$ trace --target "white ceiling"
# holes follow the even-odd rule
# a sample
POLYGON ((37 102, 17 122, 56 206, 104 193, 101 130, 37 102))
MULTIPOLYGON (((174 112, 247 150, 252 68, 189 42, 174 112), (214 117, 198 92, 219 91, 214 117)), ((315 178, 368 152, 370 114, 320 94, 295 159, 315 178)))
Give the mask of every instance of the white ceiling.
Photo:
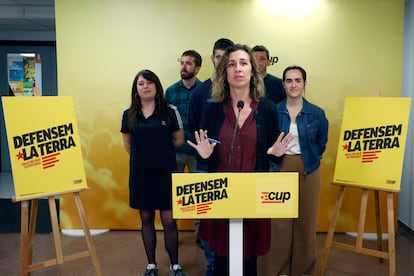
POLYGON ((2 33, 23 32, 55 32, 55 19, 54 0, 0 0, 0 40, 2 39, 1 35, 2 33))

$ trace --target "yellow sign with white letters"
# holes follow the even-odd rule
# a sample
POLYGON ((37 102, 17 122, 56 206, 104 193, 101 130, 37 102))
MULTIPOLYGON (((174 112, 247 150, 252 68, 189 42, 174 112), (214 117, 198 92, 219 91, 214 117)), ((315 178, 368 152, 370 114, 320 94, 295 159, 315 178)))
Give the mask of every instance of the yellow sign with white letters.
POLYGON ((173 214, 174 218, 197 218, 201 219, 206 218, 298 218, 298 173, 175 173, 172 175, 173 185, 173 214))
POLYGON ((66 96, 44 97, 2 97, 3 106, 13 177, 16 201, 25 200, 85 189, 87 185, 81 152, 81 148, 74 111, 72 97, 66 96))

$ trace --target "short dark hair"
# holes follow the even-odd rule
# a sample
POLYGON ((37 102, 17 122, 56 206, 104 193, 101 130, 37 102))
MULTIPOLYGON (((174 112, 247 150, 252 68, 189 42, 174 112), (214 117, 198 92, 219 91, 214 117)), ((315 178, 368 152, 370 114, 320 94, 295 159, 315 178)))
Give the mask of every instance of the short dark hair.
POLYGON ((186 50, 186 52, 185 50, 181 56, 190 56, 194 58, 195 65, 199 67, 201 67, 202 63, 202 58, 200 54, 194 50, 186 50))
POLYGON ((213 55, 215 54, 215 50, 219 49, 222 50, 226 50, 228 47, 233 45, 234 43, 230 39, 224 38, 220 38, 214 43, 213 50, 213 55))
POLYGON ((262 51, 266 52, 267 57, 269 60, 270 56, 268 49, 265 46, 261 45, 257 45, 253 47, 252 50, 254 52, 262 52, 262 51))
POLYGON ((300 71, 302 75, 303 81, 306 81, 307 77, 307 75, 305 69, 304 70, 301 66, 295 65, 291 65, 284 69, 283 74, 283 81, 285 81, 285 77, 287 72, 291 70, 296 70, 300 71))

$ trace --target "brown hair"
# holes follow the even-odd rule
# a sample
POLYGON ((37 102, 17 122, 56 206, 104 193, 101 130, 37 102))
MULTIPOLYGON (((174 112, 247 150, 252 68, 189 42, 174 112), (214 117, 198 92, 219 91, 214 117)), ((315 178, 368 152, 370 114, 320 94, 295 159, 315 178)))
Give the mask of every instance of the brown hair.
POLYGON ((137 81, 140 76, 144 77, 147 80, 154 82, 156 87, 155 104, 155 111, 159 114, 160 118, 164 121, 169 125, 170 124, 170 120, 168 112, 168 104, 164 97, 164 91, 161 83, 157 75, 153 72, 149 70, 145 69, 138 72, 135 77, 132 84, 131 95, 131 105, 128 114, 129 121, 132 129, 136 128, 137 124, 137 114, 141 113, 142 104, 141 99, 138 93, 137 85, 137 81))
POLYGON ((213 79, 212 93, 212 97, 215 102, 221 102, 226 101, 230 98, 229 84, 227 79, 227 75, 226 71, 229 60, 229 55, 233 52, 240 50, 245 51, 249 56, 250 61, 252 69, 252 74, 250 82, 250 89, 249 96, 253 99, 258 100, 265 95, 265 90, 262 78, 258 70, 258 67, 254 58, 250 47, 246 45, 234 44, 226 49, 225 52, 218 65, 213 79))

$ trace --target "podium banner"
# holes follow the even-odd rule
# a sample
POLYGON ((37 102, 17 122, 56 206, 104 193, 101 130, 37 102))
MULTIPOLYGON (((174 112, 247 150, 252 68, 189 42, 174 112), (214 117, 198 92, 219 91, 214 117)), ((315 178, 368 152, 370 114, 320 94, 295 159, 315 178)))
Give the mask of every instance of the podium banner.
POLYGON ((298 173, 173 173, 172 176, 173 185, 172 189, 173 201, 173 214, 174 218, 182 219, 205 218, 298 218, 298 173))
POLYGON ((3 106, 15 191, 15 201, 24 200, 85 189, 87 185, 80 145, 72 98, 68 96, 44 96, 42 97, 2 97, 3 106))
POLYGON ((411 98, 373 97, 347 97, 345 104, 343 118, 338 147, 334 178, 334 182, 357 186, 381 189, 382 190, 399 192, 400 187, 402 167, 404 156, 410 106, 411 98))

